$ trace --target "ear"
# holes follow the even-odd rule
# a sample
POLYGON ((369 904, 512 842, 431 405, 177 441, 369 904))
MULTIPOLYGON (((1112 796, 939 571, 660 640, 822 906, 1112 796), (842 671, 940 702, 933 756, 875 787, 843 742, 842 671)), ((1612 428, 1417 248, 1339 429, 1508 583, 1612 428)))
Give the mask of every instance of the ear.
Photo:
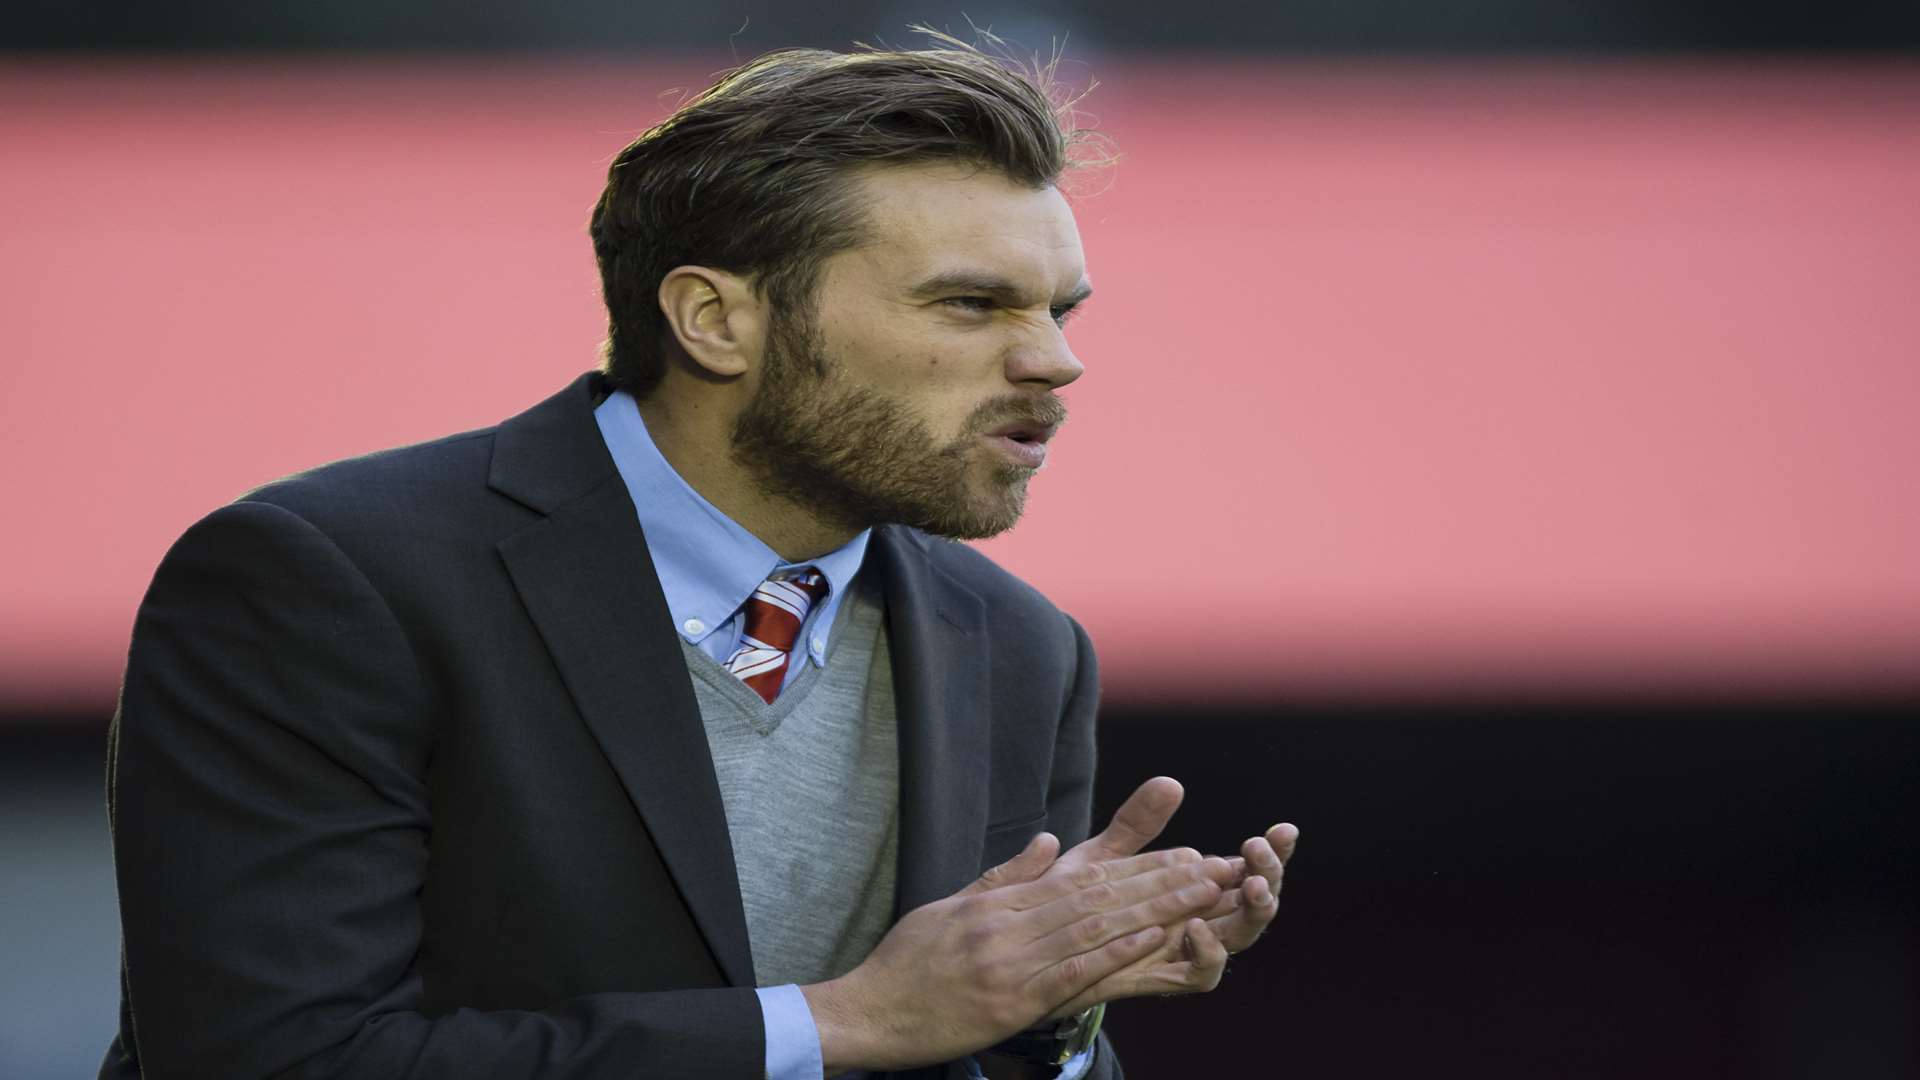
POLYGON ((665 322, 680 347, 699 368, 718 378, 736 378, 757 367, 764 338, 765 307, 745 277, 725 271, 692 265, 676 267, 663 277, 657 295, 665 322))

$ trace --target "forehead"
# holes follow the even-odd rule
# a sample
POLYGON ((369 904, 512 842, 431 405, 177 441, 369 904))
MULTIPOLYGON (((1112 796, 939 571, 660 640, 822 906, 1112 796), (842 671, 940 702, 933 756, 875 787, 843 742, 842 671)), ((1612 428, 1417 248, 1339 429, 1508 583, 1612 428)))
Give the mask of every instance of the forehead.
POLYGON ((856 174, 857 196, 866 215, 865 242, 844 254, 855 272, 864 271, 901 286, 961 265, 993 270, 1026 287, 1045 292, 1072 290, 1086 275, 1078 228, 1067 201, 1055 187, 1030 188, 990 169, 949 163, 867 168, 856 174))

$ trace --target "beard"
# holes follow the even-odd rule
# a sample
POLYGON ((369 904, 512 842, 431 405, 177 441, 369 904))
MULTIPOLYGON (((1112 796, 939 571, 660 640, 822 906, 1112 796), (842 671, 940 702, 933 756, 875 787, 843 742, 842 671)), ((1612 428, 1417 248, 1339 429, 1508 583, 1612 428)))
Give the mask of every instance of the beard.
POLYGON ((1023 513, 1031 470, 986 453, 980 436, 1014 420, 1056 426, 1066 419, 1065 407, 1052 394, 1008 394, 984 402, 970 414, 958 437, 941 445, 908 401, 849 384, 828 354, 811 319, 804 317, 775 326, 769 335, 761 384, 734 424, 730 453, 766 493, 791 501, 837 525, 857 530, 883 524, 900 524, 957 540, 985 539, 1010 529, 1023 513))

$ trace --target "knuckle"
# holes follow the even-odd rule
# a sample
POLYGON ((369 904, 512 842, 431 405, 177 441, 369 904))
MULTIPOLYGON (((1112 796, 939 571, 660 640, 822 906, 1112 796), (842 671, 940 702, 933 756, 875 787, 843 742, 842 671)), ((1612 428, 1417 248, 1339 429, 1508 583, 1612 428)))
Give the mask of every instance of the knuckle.
POLYGON ((1083 865, 1073 870, 1068 881, 1075 887, 1081 889, 1090 888, 1107 880, 1108 872, 1104 863, 1092 862, 1083 865))
POLYGON ((1104 914, 1094 914, 1080 921, 1075 927, 1075 939, 1084 946, 1090 946, 1104 940, 1111 922, 1104 914))
POLYGON ((1090 962, 1085 954, 1076 954, 1061 962, 1057 969, 1058 980, 1063 989, 1076 987, 1086 980, 1090 962))
POLYGON ((1190 867, 1175 867, 1158 872, 1151 880, 1151 887, 1160 892, 1172 892, 1200 880, 1200 876, 1190 867))
POLYGON ((968 926, 961 934, 959 940, 959 945, 964 954, 971 957, 976 957, 988 950, 994 936, 985 925, 968 926))
POLYGON ((1102 882, 1082 891, 1078 898, 1078 909, 1083 913, 1091 913, 1103 910, 1111 906, 1117 898, 1117 889, 1110 883, 1102 882))
POLYGON ((971 922, 964 927, 959 936, 959 944, 969 955, 977 956, 987 953, 1002 936, 1004 932, 1004 920, 992 915, 988 915, 971 922))
POLYGON ((1163 921, 1180 916, 1198 906, 1201 901, 1196 886, 1163 895, 1154 901, 1152 911, 1163 921))

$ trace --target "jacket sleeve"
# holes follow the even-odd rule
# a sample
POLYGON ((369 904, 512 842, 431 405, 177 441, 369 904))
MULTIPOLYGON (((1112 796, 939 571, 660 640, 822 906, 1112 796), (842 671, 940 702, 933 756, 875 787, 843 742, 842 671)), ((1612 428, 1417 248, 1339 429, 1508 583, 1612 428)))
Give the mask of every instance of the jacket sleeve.
MULTIPOLYGON (((1098 662, 1090 638, 1077 622, 1068 617, 1075 641, 1076 661, 1072 690, 1064 708, 1056 741, 1053 772, 1049 785, 1048 826, 1062 841, 1063 849, 1075 845, 1090 835, 1096 752, 1096 723, 1099 700, 1098 662)), ((1123 1074, 1103 1026, 1090 1067, 1084 1075, 1084 1080, 1122 1080, 1123 1074)))
POLYGON ((1099 694, 1098 663, 1090 640, 1078 622, 1066 617, 1074 638, 1075 656, 1073 676, 1057 729, 1047 801, 1047 829, 1060 838, 1063 851, 1089 837, 1096 757, 1095 737, 1099 694))
POLYGON ((139 611, 111 742, 109 801, 123 928, 123 1024, 102 1074, 149 1077, 540 1077, 544 1078, 761 1077, 764 1065, 761 1014, 751 988, 600 994, 563 1001, 538 1011, 459 1011, 428 1017, 414 960, 422 938, 418 895, 428 874, 431 825, 427 776, 434 750, 435 702, 407 637, 381 595, 334 542, 299 515, 269 503, 241 502, 217 511, 190 530, 166 556, 139 611))

